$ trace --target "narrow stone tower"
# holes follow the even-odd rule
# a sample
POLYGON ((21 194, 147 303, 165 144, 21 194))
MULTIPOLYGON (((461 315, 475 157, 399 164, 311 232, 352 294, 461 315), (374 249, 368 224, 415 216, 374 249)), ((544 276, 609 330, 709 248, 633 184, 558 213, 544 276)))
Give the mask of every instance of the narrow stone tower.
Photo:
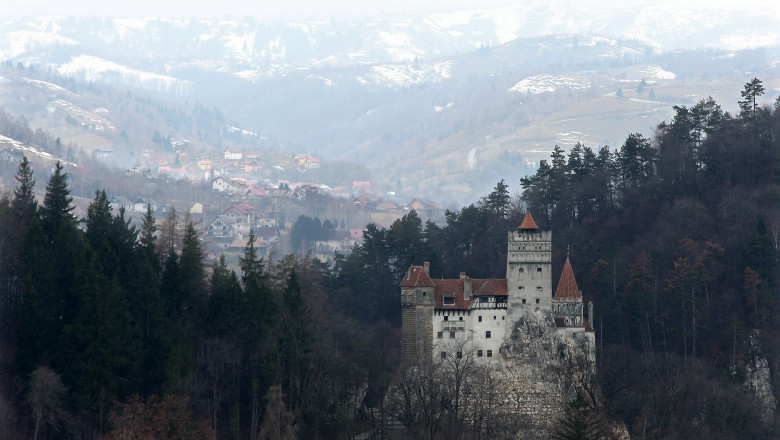
POLYGON ((551 231, 541 231, 534 221, 530 213, 527 213, 517 230, 508 232, 507 270, 506 274, 508 298, 507 319, 507 331, 510 332, 517 320, 521 318, 526 311, 551 311, 552 290, 551 275, 552 271, 551 262, 551 231))
POLYGON ((411 365, 431 362, 432 358, 433 326, 432 322, 433 314, 435 285, 429 275, 429 263, 425 261, 424 266, 411 266, 405 275, 401 283, 402 327, 402 362, 406 365, 411 365))
POLYGON ((575 279, 571 263, 567 256, 553 300, 552 299, 553 317, 562 319, 562 324, 566 327, 577 327, 584 326, 584 315, 582 294, 579 290, 575 279))

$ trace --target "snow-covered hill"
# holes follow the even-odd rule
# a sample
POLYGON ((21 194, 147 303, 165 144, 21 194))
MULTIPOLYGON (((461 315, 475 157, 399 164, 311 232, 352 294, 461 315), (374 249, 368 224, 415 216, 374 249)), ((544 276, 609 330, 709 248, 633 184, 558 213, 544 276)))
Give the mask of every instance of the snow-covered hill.
POLYGON ((372 74, 360 74, 365 83, 399 86, 448 75, 446 60, 482 47, 497 47, 520 38, 535 38, 553 35, 573 35, 572 45, 589 46, 611 41, 616 47, 611 56, 625 56, 617 40, 635 40, 659 50, 687 49, 695 47, 723 48, 731 50, 780 44, 780 16, 749 5, 724 6, 716 3, 696 7, 686 4, 658 3, 605 10, 592 10, 576 2, 563 9, 554 3, 533 0, 516 6, 492 9, 450 11, 404 16, 383 16, 374 18, 286 23, 269 23, 251 18, 236 20, 212 19, 128 18, 119 19, 52 17, 13 18, 0 23, 0 58, 35 64, 56 66, 63 73, 91 81, 125 81, 133 85, 176 93, 189 93, 190 87, 183 77, 193 68, 218 72, 227 72, 252 81, 283 77, 309 68, 376 65, 372 74))

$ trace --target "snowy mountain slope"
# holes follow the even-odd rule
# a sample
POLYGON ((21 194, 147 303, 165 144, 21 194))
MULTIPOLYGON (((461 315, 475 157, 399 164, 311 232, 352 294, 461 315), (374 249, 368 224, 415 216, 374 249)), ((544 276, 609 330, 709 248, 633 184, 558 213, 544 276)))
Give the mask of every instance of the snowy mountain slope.
MULTIPOLYGON (((450 180, 431 181, 417 188, 444 188, 456 182, 477 189, 480 180, 493 178, 486 170, 505 154, 523 151, 523 166, 532 166, 555 144, 567 146, 579 140, 594 145, 620 140, 622 127, 645 130, 673 104, 687 104, 698 94, 673 87, 677 82, 705 82, 713 87, 696 89, 716 93, 714 77, 738 83, 752 71, 771 78, 779 60, 773 44, 780 39, 780 17, 745 8, 739 12, 718 6, 705 8, 671 7, 667 4, 594 11, 575 5, 565 9, 534 0, 515 7, 340 20, 270 23, 253 19, 80 18, 60 17, 11 18, 0 23, 0 59, 69 77, 79 84, 109 84, 118 88, 117 97, 141 89, 162 100, 195 102, 222 111, 226 120, 200 120, 213 128, 211 135, 228 138, 237 132, 223 128, 229 125, 279 141, 287 152, 302 150, 372 166, 379 176, 395 180, 397 175, 434 179, 438 169, 447 170, 450 180), (406 159, 424 150, 432 156, 409 169, 406 159), (759 50, 735 51, 758 44, 769 45, 759 50), (635 91, 643 78, 648 85, 643 94, 635 91), (542 123, 551 114, 560 114, 555 122, 542 123), (613 124, 590 124, 609 119, 621 122, 613 124), (618 87, 625 93, 622 101, 616 100, 618 87), (575 106, 579 112, 565 113, 566 106, 575 106), (620 107, 618 111, 588 105, 620 107)), ((19 113, 48 110, 49 116, 36 115, 36 122, 61 124, 64 114, 111 142, 136 122, 127 103, 110 106, 67 95, 66 82, 25 84, 48 93, 48 99, 7 101, 19 113)), ((154 130, 174 134, 181 121, 172 113, 143 120, 143 129, 125 144, 148 139, 154 130)))
MULTIPOLYGON (((91 56, 115 63, 109 70, 116 70, 120 78, 137 81, 140 74, 126 75, 128 70, 175 77, 184 70, 193 67, 231 73, 252 81, 288 75, 303 68, 367 65, 409 64, 432 62, 470 52, 481 47, 497 47, 515 40, 558 35, 585 36, 582 41, 572 40, 573 45, 597 44, 595 38, 639 41, 660 50, 668 50, 701 47, 736 49, 777 44, 780 40, 780 16, 746 5, 726 6, 715 4, 705 7, 664 3, 606 10, 591 10, 576 4, 563 8, 546 2, 532 1, 517 6, 494 9, 449 11, 400 17, 392 16, 358 19, 285 23, 266 23, 250 17, 238 20, 212 19, 126 18, 119 19, 52 17, 13 18, 0 23, 0 58, 22 60, 27 63, 60 66, 71 63, 68 72, 95 79, 91 72, 96 68, 81 63, 80 70, 72 67, 83 56, 91 56), (46 49, 69 47, 74 59, 56 60, 56 55, 46 49)), ((408 83, 410 75, 384 75, 387 80, 408 83)), ((625 55, 616 50, 614 56, 625 55)), ((105 66, 100 68, 106 77, 105 66)))

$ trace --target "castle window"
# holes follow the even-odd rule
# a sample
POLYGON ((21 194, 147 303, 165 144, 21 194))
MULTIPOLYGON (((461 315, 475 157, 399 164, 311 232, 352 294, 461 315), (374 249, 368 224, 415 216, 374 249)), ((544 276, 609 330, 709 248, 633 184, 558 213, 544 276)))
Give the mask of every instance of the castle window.
POLYGON ((536 298, 536 304, 539 304, 540 302, 540 298, 536 298))
POLYGON ((518 286, 518 290, 524 290, 524 286, 518 286))
POLYGON ((459 317, 459 321, 463 321, 463 317, 461 317, 463 316, 459 317))
POLYGON ((497 316, 495 314, 494 316, 494 320, 497 320, 497 316))
POLYGON ((445 297, 443 300, 444 305, 454 305, 455 303, 455 298, 453 297, 445 297))
POLYGON ((446 359, 446 353, 447 352, 443 351, 441 353, 441 359, 446 359))
POLYGON ((449 334, 450 339, 454 339, 455 337, 455 331, 450 331, 449 334))
POLYGON ((422 293, 423 298, 424 297, 426 297, 426 293, 424 290, 422 293))
POLYGON ((522 304, 525 304, 526 303, 526 299, 524 297, 522 300, 522 304))
POLYGON ((477 357, 482 357, 483 355, 483 351, 481 350, 477 350, 477 357))
POLYGON ((519 273, 523 273, 524 272, 524 268, 522 267, 520 267, 518 271, 519 273))
POLYGON ((536 290, 541 291, 542 289, 542 287, 541 286, 537 286, 536 289, 536 290))
POLYGON ((486 331, 486 336, 484 336, 488 339, 491 338, 491 331, 486 331))
POLYGON ((502 320, 505 320, 505 316, 502 316, 502 320))
POLYGON ((482 322, 482 316, 480 316, 482 315, 478 316, 478 322, 482 322))
POLYGON ((444 317, 444 321, 448 321, 448 316, 445 315, 444 317))
POLYGON ((542 268, 540 267, 538 267, 537 270, 537 272, 542 272, 542 268))
POLYGON ((456 357, 460 359, 461 357, 462 359, 462 353, 463 352, 459 351, 456 353, 456 357))
POLYGON ((438 332, 437 335, 437 339, 443 339, 443 332, 438 332))
POLYGON ((492 350, 487 350, 487 357, 492 357, 492 350))

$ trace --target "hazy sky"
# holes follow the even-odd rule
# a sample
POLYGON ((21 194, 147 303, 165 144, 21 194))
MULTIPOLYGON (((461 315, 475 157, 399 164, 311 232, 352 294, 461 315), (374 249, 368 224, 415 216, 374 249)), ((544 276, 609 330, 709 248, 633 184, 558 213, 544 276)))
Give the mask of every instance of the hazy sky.
MULTIPOLYGON (((176 0, 3 0, 0 10, 0 16, 55 15, 131 17, 146 16, 181 17, 234 17, 253 16, 272 21, 281 21, 307 19, 349 18, 376 15, 383 12, 396 13, 497 7, 510 5, 517 6, 534 2, 515 0, 396 0, 387 1, 363 0, 194 0, 187 1, 176 0)), ((709 6, 728 5, 732 8, 739 8, 743 4, 780 13, 776 0, 752 0, 748 3, 720 0, 657 0, 653 1, 633 0, 623 0, 616 5, 615 1, 599 0, 551 0, 544 3, 557 3, 563 8, 570 6, 598 9, 630 8, 639 5, 651 5, 661 3, 674 3, 689 6, 696 3, 709 6)))
POLYGON ((242 17, 247 15, 266 18, 270 20, 283 20, 307 18, 335 18, 374 15, 384 12, 417 12, 440 9, 485 8, 505 5, 514 3, 507 0, 398 0, 384 1, 358 0, 260 0, 253 1, 239 0, 193 0, 187 1, 165 0, 129 0, 125 1, 107 0, 70 0, 64 1, 42 0, 5 0, 0 15, 49 15, 112 16, 116 17, 137 16, 217 17, 224 16, 242 17))

